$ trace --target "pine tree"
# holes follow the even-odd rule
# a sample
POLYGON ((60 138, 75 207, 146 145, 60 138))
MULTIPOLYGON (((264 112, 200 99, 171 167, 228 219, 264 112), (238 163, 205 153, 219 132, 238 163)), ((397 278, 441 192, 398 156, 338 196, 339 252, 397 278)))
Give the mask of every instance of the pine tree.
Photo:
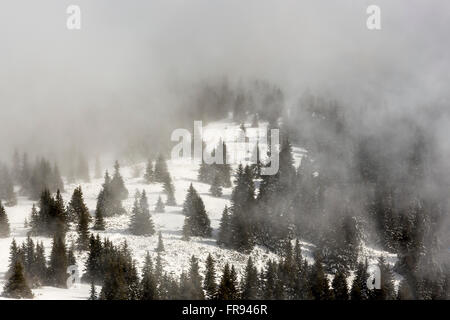
POLYGON ((244 278, 242 282, 241 294, 241 298, 245 300, 254 300, 258 298, 259 297, 258 288, 258 273, 256 268, 253 263, 253 261, 251 257, 249 257, 245 271, 244 278))
POLYGON ((67 271, 68 263, 66 246, 62 237, 54 235, 53 241, 49 264, 48 273, 48 277, 50 285, 63 288, 67 287, 66 281, 68 277, 67 271))
POLYGON ((3 294, 2 295, 9 298, 19 299, 22 298, 33 298, 33 295, 29 286, 28 285, 24 275, 23 265, 19 262, 16 262, 14 265, 13 271, 4 288, 3 294))
POLYGON ((224 245, 228 247, 231 246, 231 216, 229 212, 229 210, 227 206, 226 205, 223 211, 221 220, 217 243, 220 245, 224 245))
POLYGON ((157 252, 161 252, 165 251, 164 245, 163 242, 162 235, 161 231, 159 231, 158 238, 158 244, 156 249, 154 250, 157 252))
POLYGON ((369 295, 370 293, 368 288, 367 287, 367 280, 369 277, 367 270, 368 265, 367 261, 364 263, 359 263, 356 272, 356 276, 353 281, 350 294, 351 298, 351 300, 365 300, 369 299, 369 295))
POLYGON ((194 188, 192 184, 191 184, 188 190, 187 196, 183 206, 183 214, 186 216, 185 220, 183 230, 189 233, 190 237, 191 236, 209 237, 211 234, 211 230, 209 217, 207 216, 203 201, 202 200, 194 188))
POLYGON ((87 250, 89 246, 89 239, 90 235, 89 230, 89 223, 91 219, 89 212, 86 207, 86 211, 79 212, 81 213, 80 214, 78 221, 77 228, 78 237, 77 241, 78 249, 81 250, 87 250))
POLYGON ((153 177, 155 182, 160 182, 164 183, 166 181, 167 177, 169 174, 165 158, 162 154, 159 154, 159 155, 156 160, 153 177))
POLYGON ((165 211, 165 206, 160 196, 159 195, 155 208, 155 212, 158 213, 164 213, 165 211))
POLYGON ((312 269, 311 276, 311 289, 312 295, 315 300, 331 300, 331 292, 329 287, 329 283, 324 271, 322 264, 322 259, 319 254, 316 253, 315 262, 312 269))
POLYGON ((0 201, 0 238, 4 238, 9 237, 10 233, 10 227, 8 218, 1 200, 0 201))
POLYGON ((223 272, 218 288, 217 292, 217 296, 218 300, 235 300, 239 298, 237 286, 237 279, 235 270, 233 265, 230 270, 230 267, 228 263, 224 266, 223 272))
MULTIPOLYGON (((106 170, 105 174, 103 187, 102 188, 97 199, 97 207, 101 212, 103 217, 106 217, 123 214, 126 212, 122 206, 120 194, 117 191, 117 187, 113 188, 112 180, 106 170)), ((120 181, 119 177, 116 181, 120 181)))
POLYGON ((78 186, 74 191, 72 195, 71 201, 69 203, 67 211, 68 219, 69 221, 74 222, 78 222, 82 215, 83 215, 89 212, 89 211, 84 201, 83 194, 81 186, 78 186))
POLYGON ((346 276, 344 271, 339 269, 336 273, 334 278, 332 282, 332 285, 334 297, 335 300, 349 300, 349 296, 347 282, 346 276))
POLYGON ((95 220, 94 224, 93 229, 94 230, 102 231, 105 230, 105 224, 103 216, 104 216, 104 199, 104 195, 105 195, 104 191, 101 191, 98 197, 98 199, 95 212, 95 220))
POLYGON ((213 182, 210 188, 210 192, 212 196, 217 197, 221 197, 223 193, 222 192, 222 188, 220 184, 220 179, 218 175, 216 174, 214 177, 213 182))
POLYGON ((176 202, 174 194, 175 191, 174 186, 172 182, 172 180, 169 174, 167 174, 164 179, 163 184, 164 192, 165 192, 167 196, 166 205, 172 206, 176 206, 176 202))
POLYGON ((382 300, 395 300, 396 296, 394 284, 394 279, 392 271, 390 266, 386 262, 385 258, 383 256, 379 258, 378 265, 380 269, 380 275, 381 279, 380 284, 381 286, 379 290, 375 289, 376 293, 376 298, 382 300))
POLYGON ((39 286, 43 284, 46 280, 47 274, 47 268, 44 247, 42 242, 40 243, 36 243, 35 253, 34 264, 32 271, 32 273, 35 277, 34 285, 39 286))
POLYGON ((149 159, 146 167, 146 171, 144 175, 144 179, 148 185, 149 184, 152 183, 154 178, 153 165, 153 163, 151 159, 149 159))
POLYGON ((97 295, 94 283, 92 281, 91 284, 90 293, 89 300, 97 300, 97 295))
POLYGON ((199 272, 199 268, 198 261, 194 256, 192 256, 190 262, 189 274, 188 279, 189 279, 188 284, 188 293, 189 299, 198 300, 202 300, 205 298, 202 286, 202 278, 199 272))
POLYGON ((114 199, 123 200, 127 199, 129 194, 128 190, 126 189, 124 181, 120 173, 120 166, 118 161, 116 161, 114 167, 115 171, 114 172, 113 178, 111 180, 111 191, 114 199))
POLYGON ((157 284, 155 278, 153 268, 153 264, 149 252, 147 252, 144 264, 142 271, 142 279, 140 285, 140 300, 154 300, 158 299, 158 295, 157 284))
POLYGON ((245 169, 240 164, 237 171, 236 187, 233 190, 231 198, 232 205, 231 210, 232 211, 231 218, 231 242, 233 247, 237 250, 245 252, 249 251, 253 248, 254 242, 254 226, 253 221, 255 206, 254 208, 255 201, 254 196, 255 192, 252 173, 250 167, 246 166, 245 169))
POLYGON ((140 199, 136 198, 133 208, 131 221, 130 228, 131 233, 135 235, 153 235, 155 232, 154 225, 151 217, 147 198, 146 194, 144 190, 140 196, 140 199))
POLYGON ((205 277, 203 283, 203 289, 205 290, 206 294, 206 298, 210 300, 215 299, 217 292, 216 276, 214 259, 212 258, 211 254, 208 254, 208 256, 206 260, 206 264, 205 277))

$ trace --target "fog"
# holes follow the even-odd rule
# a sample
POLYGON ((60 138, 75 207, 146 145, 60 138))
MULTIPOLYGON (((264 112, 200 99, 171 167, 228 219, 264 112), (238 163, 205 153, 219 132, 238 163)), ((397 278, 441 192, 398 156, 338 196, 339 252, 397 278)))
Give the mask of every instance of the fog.
MULTIPOLYGON (((125 1, 121 0, 69 1, 14 1, 3 1, 0 17, 0 138, 3 156, 11 154, 13 149, 30 150, 36 153, 54 153, 71 146, 97 152, 120 148, 134 139, 149 139, 162 128, 175 127, 177 111, 189 107, 190 101, 200 83, 207 83, 210 79, 225 78, 234 83, 261 78, 281 87, 285 95, 286 108, 296 104, 299 97, 306 91, 327 95, 341 101, 345 106, 363 108, 361 130, 369 130, 376 120, 383 124, 383 118, 372 115, 398 116, 415 114, 437 104, 444 107, 449 101, 450 60, 448 54, 450 4, 444 1, 375 1, 381 7, 382 31, 369 31, 366 27, 366 7, 374 1, 322 1, 217 0, 125 1), (80 5, 82 18, 82 30, 70 31, 66 28, 66 7, 71 4, 80 5)), ((442 149, 449 153, 447 120, 443 118, 432 129, 444 140, 439 140, 442 149)))

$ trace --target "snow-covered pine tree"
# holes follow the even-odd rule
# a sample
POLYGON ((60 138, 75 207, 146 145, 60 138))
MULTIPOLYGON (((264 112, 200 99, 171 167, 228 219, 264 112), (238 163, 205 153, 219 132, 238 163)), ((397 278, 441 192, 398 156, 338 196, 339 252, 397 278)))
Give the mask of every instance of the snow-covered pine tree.
POLYGON ((164 245, 163 242, 162 235, 161 231, 159 231, 158 236, 158 242, 157 246, 155 250, 157 252, 161 252, 165 251, 164 245))

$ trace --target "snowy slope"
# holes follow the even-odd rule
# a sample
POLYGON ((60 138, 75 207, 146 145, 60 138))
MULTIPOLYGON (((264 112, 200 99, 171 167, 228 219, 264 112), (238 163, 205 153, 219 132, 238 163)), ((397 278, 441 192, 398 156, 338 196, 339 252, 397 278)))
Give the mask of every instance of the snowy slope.
MULTIPOLYGON (((224 189, 222 198, 212 197, 209 193, 209 185, 197 181, 199 162, 188 159, 168 160, 168 165, 175 187, 175 195, 177 206, 170 207, 166 205, 166 213, 151 213, 157 230, 162 232, 165 250, 162 256, 166 271, 179 275, 183 269, 187 271, 190 257, 194 255, 200 259, 201 269, 209 252, 217 262, 217 267, 221 268, 227 262, 233 263, 236 267, 238 273, 242 271, 249 256, 230 250, 221 248, 216 245, 215 238, 219 226, 223 208, 229 204, 231 188, 224 189), (188 242, 181 240, 181 231, 184 220, 182 213, 182 206, 188 187, 192 183, 203 199, 213 230, 212 238, 198 238, 194 237, 188 242)), ((145 184, 142 178, 132 178, 133 170, 137 165, 144 170, 145 162, 132 166, 122 166, 121 171, 130 195, 123 204, 128 213, 122 216, 106 218, 106 231, 98 233, 103 237, 107 237, 116 244, 126 240, 136 260, 141 264, 148 250, 156 258, 157 235, 149 237, 131 235, 127 230, 130 217, 130 213, 136 190, 146 191, 151 209, 153 209, 159 195, 165 200, 161 184, 145 184)), ((11 238, 0 239, 0 290, 5 283, 4 275, 8 268, 9 247, 13 237, 19 244, 26 239, 26 234, 28 230, 24 228, 24 220, 29 218, 33 202, 20 196, 16 207, 6 208, 11 226, 11 238)), ((88 299, 90 286, 86 284, 81 284, 69 289, 62 289, 47 287, 33 290, 36 299, 88 299)), ((103 179, 92 179, 90 183, 66 184, 63 196, 65 202, 69 201, 73 191, 77 186, 81 185, 86 203, 93 216, 96 204, 96 198, 101 189, 103 179)), ((221 138, 226 141, 229 152, 241 146, 232 142, 235 137, 229 132, 239 132, 238 124, 223 121, 210 124, 207 128, 216 135, 226 129, 227 134, 221 138)), ((268 259, 277 259, 276 255, 260 247, 256 247, 250 254, 259 269, 263 267, 268 259)), ((302 249, 309 262, 313 261, 310 253, 314 246, 302 241, 302 249)), ((294 155, 296 166, 300 163, 302 155, 307 151, 295 146, 294 155)), ((34 240, 43 241, 45 246, 47 258, 50 252, 51 238, 33 237, 34 240)), ((80 271, 83 272, 86 253, 77 253, 77 261, 80 271)), ((387 253, 366 249, 366 254, 374 261, 378 255, 387 253)), ((252 151, 251 147, 239 160, 245 163, 252 151)), ((68 241, 75 241, 76 234, 72 229, 67 236, 68 241)), ((113 173, 112 158, 110 162, 109 172, 113 173)), ((396 260, 390 255, 388 261, 392 263, 396 260)), ((246 128, 248 134, 257 129, 246 128)), ((210 142, 214 145, 218 141, 217 137, 210 142)), ((204 134, 208 135, 208 130, 204 130, 204 134)), ((233 168, 238 165, 234 163, 233 168)))

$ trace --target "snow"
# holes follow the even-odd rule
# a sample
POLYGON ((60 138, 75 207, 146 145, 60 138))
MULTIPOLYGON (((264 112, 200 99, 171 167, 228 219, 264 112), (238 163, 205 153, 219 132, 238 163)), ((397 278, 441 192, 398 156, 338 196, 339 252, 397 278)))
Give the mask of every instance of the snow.
MULTIPOLYGON (((188 270, 189 260, 192 255, 200 259, 200 269, 204 268, 204 262, 209 253, 216 260, 217 270, 221 269, 227 262, 234 264, 238 273, 242 272, 245 266, 249 255, 240 253, 217 246, 215 238, 219 227, 222 212, 225 206, 230 204, 231 188, 223 188, 223 197, 219 198, 212 197, 209 193, 209 185, 197 181, 199 162, 191 159, 169 159, 167 163, 175 186, 175 195, 177 206, 166 206, 165 213, 151 213, 157 231, 161 231, 165 248, 162 257, 166 272, 178 275, 184 270, 188 270), (189 241, 183 241, 181 232, 184 220, 182 212, 182 205, 188 188, 191 182, 202 197, 213 229, 212 238, 198 238, 194 237, 189 241)), ((158 239, 157 233, 152 236, 133 236, 127 230, 130 218, 130 214, 136 190, 146 191, 151 209, 153 210, 159 196, 166 198, 161 184, 145 184, 143 178, 132 178, 136 165, 144 169, 147 162, 137 164, 123 165, 120 170, 130 194, 128 199, 122 202, 128 214, 105 219, 107 231, 99 232, 101 237, 106 237, 117 244, 121 243, 126 240, 140 267, 148 250, 155 259, 158 239)), ((29 218, 33 202, 23 197, 18 197, 18 206, 6 208, 11 227, 11 237, 0 240, 0 291, 6 282, 4 275, 8 268, 9 247, 14 237, 19 245, 26 240, 26 234, 28 230, 24 226, 24 220, 29 218)), ((89 298, 90 284, 77 284, 69 289, 62 289, 51 287, 44 287, 32 290, 36 299, 85 299, 89 298)), ((75 188, 80 185, 83 191, 85 202, 93 216, 97 197, 104 179, 93 179, 88 183, 81 182, 65 185, 64 200, 68 202, 75 188)), ((229 153, 239 145, 233 141, 237 136, 231 133, 239 131, 239 124, 223 121, 209 124, 206 128, 216 135, 210 142, 214 145, 218 142, 217 133, 226 131, 226 135, 220 137, 226 142, 229 153)), ((259 270, 264 267, 268 259, 278 259, 276 255, 263 248, 257 246, 250 254, 259 270)), ((312 255, 313 245, 306 242, 301 242, 303 252, 309 263, 313 262, 312 255)), ((84 272, 84 264, 88 254, 76 252, 76 257, 80 273, 84 272)), ((47 259, 51 248, 51 238, 39 237, 33 237, 34 241, 38 240, 44 243, 47 259)), ((295 162, 298 166, 306 150, 294 146, 293 150, 295 162)), ((254 150, 251 147, 249 152, 242 154, 243 158, 238 158, 233 165, 234 170, 240 162, 247 163, 246 158, 254 150)), ((368 249, 364 252, 373 259, 386 253, 368 249)), ((76 234, 73 229, 67 235, 68 244, 76 239, 76 234)), ((107 169, 112 175, 113 169, 113 162, 111 158, 110 165, 107 169)), ((395 257, 388 255, 388 261, 392 263, 395 257)), ((245 131, 250 132, 257 129, 247 127, 245 131)), ((204 134, 208 134, 208 130, 204 130, 204 134)), ((262 150, 266 146, 260 146, 262 150)))

